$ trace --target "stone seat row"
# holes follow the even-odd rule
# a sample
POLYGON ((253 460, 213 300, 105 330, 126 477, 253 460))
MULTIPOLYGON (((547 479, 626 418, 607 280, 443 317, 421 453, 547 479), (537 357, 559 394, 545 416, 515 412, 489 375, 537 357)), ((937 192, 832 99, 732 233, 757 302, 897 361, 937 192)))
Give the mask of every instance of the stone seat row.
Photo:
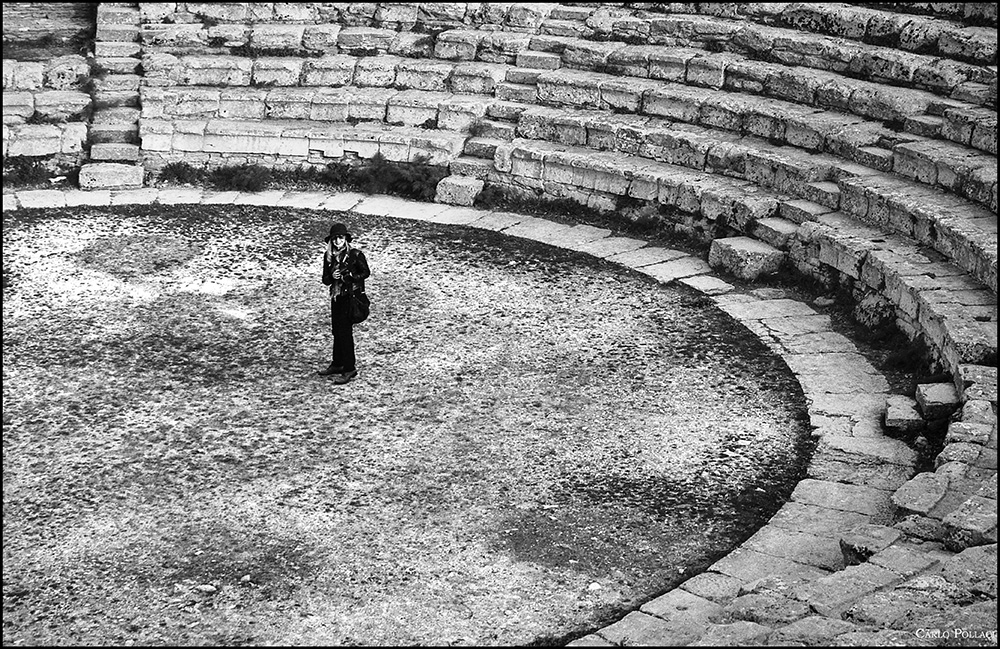
POLYGON ((930 17, 976 25, 997 26, 997 8, 995 4, 975 2, 949 2, 945 3, 927 2, 908 2, 904 3, 888 2, 849 2, 845 4, 869 7, 882 11, 887 11, 912 16, 930 17))
MULTIPOLYGON (((303 6, 291 11, 284 5, 279 12, 268 12, 266 3, 233 3, 229 7, 209 8, 199 4, 197 14, 187 14, 188 25, 210 20, 212 26, 222 26, 216 35, 235 34, 233 26, 274 23, 303 25, 332 24, 410 31, 419 25, 421 32, 467 26, 480 31, 508 30, 513 32, 576 35, 603 40, 640 38, 651 44, 674 44, 650 40, 675 34, 700 34, 713 41, 725 40, 741 30, 759 25, 800 30, 878 46, 890 41, 893 48, 939 58, 966 61, 976 65, 996 65, 996 33, 980 27, 964 27, 949 21, 839 5, 825 8, 799 4, 769 6, 762 3, 735 5, 695 3, 672 3, 667 13, 654 11, 663 5, 649 5, 653 11, 622 8, 569 6, 540 3, 487 3, 462 6, 374 4, 347 7, 339 11, 330 7, 303 6)), ((176 24, 178 16, 163 7, 142 8, 144 24, 162 25, 167 16, 176 24)))
POLYGON ((664 51, 664 47, 710 49, 753 61, 800 67, 870 79, 871 83, 920 89, 981 105, 996 105, 996 72, 994 68, 825 37, 790 29, 697 16, 672 16, 656 31, 647 20, 631 18, 629 33, 614 33, 620 40, 592 40, 572 29, 540 30, 537 34, 469 29, 448 30, 436 36, 381 28, 343 27, 338 24, 310 25, 259 24, 222 26, 143 24, 143 42, 145 50, 172 53, 224 53, 233 48, 249 47, 262 52, 272 51, 315 56, 343 53, 352 54, 406 52, 411 55, 447 59, 513 63, 518 53, 526 50, 563 51, 565 65, 589 70, 617 58, 630 63, 664 51))
POLYGON ((51 123, 86 120, 92 103, 91 94, 70 90, 45 90, 41 91, 3 91, 3 124, 23 123, 29 121, 51 123))
MULTIPOLYGON (((520 115, 530 104, 514 102, 507 106, 485 97, 478 100, 472 93, 506 97, 503 79, 531 72, 489 64, 462 63, 449 68, 441 64, 432 68, 407 59, 377 58, 346 62, 335 81, 401 85, 423 90, 399 90, 371 87, 241 89, 192 87, 147 87, 142 90, 143 116, 147 118, 175 117, 255 119, 288 118, 339 121, 364 118, 418 126, 429 120, 444 129, 468 130, 485 116, 520 115)), ((859 124, 857 118, 835 112, 747 101, 738 106, 725 94, 713 104, 740 115, 732 119, 700 119, 701 113, 675 112, 669 118, 758 136, 808 149, 834 153, 848 160, 938 186, 985 205, 991 205, 995 183, 995 158, 951 143, 897 134, 883 127, 859 124), (776 128, 772 121, 783 119, 784 125, 776 128)), ((564 114, 541 108, 527 113, 527 118, 546 119, 564 131, 587 129, 580 119, 607 124, 606 128, 648 123, 648 116, 636 121, 601 113, 562 109, 564 114)), ((644 99, 635 96, 631 104, 622 100, 623 81, 618 80, 606 86, 610 93, 593 102, 601 106, 642 111, 644 99)), ((544 87, 547 78, 538 77, 549 97, 565 91, 544 87)), ((705 103, 711 105, 712 95, 705 94, 705 103)))
POLYGON ((952 263, 931 260, 914 241, 857 222, 853 216, 835 211, 802 210, 802 202, 745 181, 627 155, 538 141, 520 139, 496 149, 492 168, 485 172, 489 184, 511 187, 524 193, 540 189, 550 196, 563 196, 606 209, 618 208, 622 197, 669 207, 689 216, 683 227, 711 238, 731 227, 787 251, 792 260, 804 267, 822 263, 880 292, 894 304, 904 330, 923 333, 932 349, 937 350, 949 369, 957 371, 960 365, 988 362, 996 354, 996 294, 952 263))
MULTIPOLYGON (((878 145, 879 141, 896 142, 946 134, 951 141, 968 141, 974 148, 996 155, 996 112, 978 115, 947 104, 931 103, 917 108, 944 113, 940 116, 928 115, 907 118, 906 123, 919 137, 905 136, 879 124, 863 124, 835 112, 817 115, 815 109, 780 100, 746 97, 742 88, 694 90, 686 87, 686 77, 679 82, 642 79, 627 81, 613 75, 566 70, 534 72, 527 68, 511 69, 498 64, 428 61, 389 56, 356 58, 344 55, 314 59, 215 57, 153 55, 146 57, 147 85, 169 85, 181 84, 221 86, 259 84, 275 84, 281 86, 360 86, 412 88, 421 90, 491 94, 528 103, 537 101, 644 113, 647 104, 660 112, 669 101, 676 105, 671 117, 697 119, 701 106, 723 108, 712 112, 726 114, 735 106, 742 112, 768 111, 778 121, 798 120, 798 125, 791 132, 777 123, 775 132, 757 134, 778 140, 793 132, 805 138, 790 143, 844 155, 843 147, 822 149, 825 143, 817 131, 839 129, 841 124, 850 123, 855 131, 848 136, 858 143, 849 147, 855 160, 885 170, 891 169, 892 151, 878 145), (665 102, 655 99, 664 94, 665 102)), ((884 118, 899 118, 912 113, 907 106, 885 106, 882 96, 872 96, 858 90, 848 95, 836 95, 836 88, 819 88, 817 95, 827 93, 836 98, 818 104, 832 104, 835 110, 875 111, 884 118)), ((995 166, 995 157, 977 155, 962 152, 967 168, 995 166)), ((952 158, 957 151, 927 143, 921 157, 936 148, 952 158)), ((538 65, 536 60, 524 60, 525 65, 538 65)), ((712 124, 730 129, 734 125, 712 124)))
MULTIPOLYGON (((564 37, 511 35, 498 43, 493 34, 465 31, 440 33, 436 46, 418 41, 424 36, 405 33, 396 34, 387 51, 404 59, 381 60, 387 57, 354 57, 346 54, 317 57, 263 57, 255 60, 227 55, 170 54, 159 48, 147 49, 143 58, 146 85, 172 85, 182 83, 194 85, 348 85, 349 71, 356 67, 354 85, 366 85, 365 75, 385 70, 389 63, 439 75, 443 86, 447 69, 444 62, 475 57, 482 62, 551 71, 566 67, 584 71, 601 72, 763 96, 784 101, 851 112, 870 119, 893 121, 909 132, 948 139, 996 154, 996 112, 972 103, 943 98, 926 91, 895 88, 815 69, 759 61, 728 53, 708 53, 700 50, 597 43, 564 37), (484 37, 495 39, 488 50, 477 49, 484 37)), ((371 85, 393 85, 382 81, 372 81, 371 85)))
MULTIPOLYGON (((758 135, 740 136, 740 129, 722 131, 658 117, 610 114, 605 111, 548 108, 475 96, 428 91, 373 88, 228 89, 178 87, 170 88, 143 88, 143 121, 173 119, 295 119, 338 122, 371 121, 478 133, 506 139, 525 137, 619 152, 737 176, 839 209, 846 188, 837 183, 845 177, 877 175, 877 170, 840 158, 789 147, 776 147, 758 135)), ((996 216, 987 210, 909 181, 880 178, 880 186, 850 185, 852 213, 865 220, 900 231, 962 260, 961 265, 988 284, 995 287, 996 216), (891 188, 901 199, 869 210, 869 203, 878 200, 877 188, 891 188)), ((913 158, 922 142, 901 143, 889 151, 889 169, 913 177, 928 164, 936 175, 918 180, 948 183, 948 190, 987 199, 994 184, 984 183, 961 150, 937 160, 913 158)), ((840 131, 855 136, 857 126, 847 121, 840 131)), ((995 174, 995 163, 986 170, 995 174)))
MULTIPOLYGON (((838 209, 858 222, 903 235, 940 253, 995 292, 997 255, 997 223, 995 215, 942 192, 924 187, 826 156, 808 154, 785 147, 775 147, 752 138, 714 138, 714 133, 682 128, 672 131, 670 123, 633 129, 640 136, 619 147, 606 128, 607 120, 589 131, 589 142, 581 142, 582 133, 572 137, 560 137, 553 125, 527 119, 521 133, 535 139, 516 138, 509 141, 471 138, 464 151, 474 157, 491 158, 498 167, 506 166, 499 161, 528 143, 578 146, 583 144, 636 158, 663 162, 696 170, 722 174, 752 182, 756 187, 778 192, 810 202, 810 210, 795 219, 807 219, 813 214, 838 209)), ((489 179, 489 167, 459 160, 452 166, 453 172, 489 179)))

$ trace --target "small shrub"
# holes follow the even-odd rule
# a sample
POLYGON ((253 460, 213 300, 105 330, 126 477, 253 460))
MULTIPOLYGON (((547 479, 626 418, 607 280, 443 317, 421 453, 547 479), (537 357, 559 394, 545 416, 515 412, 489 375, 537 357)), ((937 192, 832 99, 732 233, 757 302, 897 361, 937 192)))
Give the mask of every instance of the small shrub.
POLYGON ((199 184, 203 182, 207 174, 206 170, 196 168, 185 162, 173 162, 165 166, 160 172, 158 177, 159 181, 166 183, 187 184, 199 184))
POLYGON ((437 118, 429 118, 419 125, 419 127, 425 129, 430 130, 437 129, 438 125, 437 118))
POLYGON ((238 165, 240 166, 222 167, 213 170, 208 174, 207 181, 218 190, 245 191, 256 191, 265 189, 272 183, 273 173, 271 169, 257 165, 238 165))
POLYGON ((28 156, 17 156, 13 157, 4 157, 3 162, 3 187, 18 187, 33 186, 46 183, 53 176, 53 172, 45 166, 42 159, 28 156))

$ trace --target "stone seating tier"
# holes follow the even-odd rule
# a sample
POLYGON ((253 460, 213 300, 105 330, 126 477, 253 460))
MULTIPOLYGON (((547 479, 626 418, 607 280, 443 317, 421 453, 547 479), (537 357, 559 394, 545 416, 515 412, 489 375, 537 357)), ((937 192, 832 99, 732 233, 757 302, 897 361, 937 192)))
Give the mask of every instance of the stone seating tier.
MULTIPOLYGON (((501 64, 424 61, 391 56, 355 58, 344 54, 320 59, 252 59, 236 57, 182 57, 157 61, 167 66, 153 69, 163 84, 176 79, 195 85, 250 85, 256 78, 259 84, 273 83, 282 87, 358 86, 407 88, 444 92, 489 94, 531 103, 536 102, 660 115, 738 131, 747 127, 742 114, 764 115, 756 134, 798 146, 835 153, 880 170, 893 170, 916 179, 938 185, 995 209, 995 153, 981 153, 931 139, 923 143, 924 135, 902 134, 880 125, 863 123, 837 110, 824 112, 780 100, 760 101, 735 90, 692 90, 682 83, 641 79, 626 81, 616 76, 570 70, 533 71, 525 68, 512 69, 501 64), (529 83, 510 83, 509 78, 529 83)), ((996 114, 986 115, 954 137, 995 151, 996 114)), ((264 104, 260 93, 248 93, 246 108, 264 116, 264 104)), ((147 88, 145 101, 157 102, 155 91, 147 88)), ((933 133, 926 119, 917 130, 933 133)), ((857 103, 867 103, 873 98, 859 95, 857 103)))
MULTIPOLYGON (((602 5, 562 5, 546 3, 430 3, 402 5, 385 3, 342 5, 304 3, 298 7, 268 3, 229 3, 210 8, 203 4, 149 4, 142 7, 144 23, 207 24, 221 28, 216 34, 224 38, 233 33, 230 26, 258 23, 313 25, 322 23, 404 30, 432 31, 467 26, 477 30, 504 30, 527 33, 578 35, 602 40, 640 38, 651 44, 662 44, 651 39, 674 32, 701 34, 716 43, 725 40, 741 29, 753 29, 758 25, 784 27, 838 38, 984 66, 996 65, 996 33, 976 27, 966 27, 953 21, 836 4, 776 3, 632 3, 631 8, 602 5), (705 21, 696 24, 712 27, 692 27, 692 20, 705 21)), ((970 11, 970 18, 980 22, 991 20, 989 6, 970 11)), ((992 24, 995 28, 995 7, 992 11, 992 24)))
MULTIPOLYGON (((384 88, 227 89, 178 87, 142 89, 146 133, 173 134, 175 130, 165 120, 201 120, 231 117, 243 119, 298 119, 345 122, 362 120, 463 131, 490 129, 502 140, 517 136, 618 151, 698 169, 730 174, 801 197, 844 209, 862 220, 907 234, 948 254, 956 254, 960 264, 991 287, 995 287, 996 218, 993 213, 908 180, 894 179, 892 199, 879 199, 869 186, 854 184, 847 191, 836 183, 852 176, 877 174, 878 169, 790 147, 778 147, 759 137, 773 132, 769 125, 754 136, 740 136, 741 128, 729 133, 657 117, 609 114, 605 111, 545 108, 479 96, 384 88), (849 191, 853 200, 841 206, 840 193, 849 191)), ((916 180, 936 182, 956 193, 976 196, 985 203, 995 193, 995 166, 986 163, 972 168, 966 151, 954 151, 952 164, 941 152, 943 143, 914 141, 886 150, 889 168, 916 180)), ((855 124, 847 119, 833 136, 832 145, 840 134, 849 140, 828 148, 845 150, 859 134, 855 124)), ((168 152, 173 145, 160 139, 143 147, 168 152)), ((801 121, 815 126, 817 116, 809 115, 801 121)), ((869 162, 867 157, 851 156, 869 162)))
MULTIPOLYGON (((691 48, 664 48, 590 41, 577 38, 463 30, 445 31, 434 39, 427 35, 371 29, 333 27, 337 41, 326 46, 321 57, 289 56, 265 57, 252 64, 229 57, 233 49, 147 45, 144 61, 146 85, 338 85, 346 63, 333 52, 364 54, 383 53, 418 59, 429 65, 432 59, 512 64, 522 67, 549 70, 567 68, 676 82, 704 88, 721 88, 746 94, 757 94, 786 101, 854 113, 870 119, 898 123, 897 127, 924 136, 943 137, 996 154, 996 112, 979 106, 990 101, 988 93, 958 94, 969 101, 946 98, 928 91, 891 87, 797 64, 770 63, 731 53, 713 53, 691 48)), ((283 47, 264 51, 302 54, 303 36, 297 33, 283 47)), ((379 69, 378 56, 365 64, 371 70, 379 69)), ((978 69, 992 75, 995 106, 995 70, 978 69)), ((958 83, 949 73, 947 84, 958 83)), ((977 83, 979 89, 990 87, 977 83)))

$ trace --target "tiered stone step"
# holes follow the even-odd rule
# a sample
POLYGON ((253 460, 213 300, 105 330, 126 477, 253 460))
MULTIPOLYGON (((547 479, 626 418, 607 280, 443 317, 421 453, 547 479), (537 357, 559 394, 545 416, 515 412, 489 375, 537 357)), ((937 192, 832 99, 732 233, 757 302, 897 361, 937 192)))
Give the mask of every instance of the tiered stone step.
POLYGON ((145 169, 139 164, 140 154, 138 142, 139 100, 139 73, 141 69, 141 45, 137 42, 140 34, 140 12, 135 3, 103 3, 98 6, 95 51, 96 65, 106 73, 95 84, 93 95, 95 109, 90 126, 90 163, 81 169, 80 184, 82 189, 101 189, 142 187, 145 169))

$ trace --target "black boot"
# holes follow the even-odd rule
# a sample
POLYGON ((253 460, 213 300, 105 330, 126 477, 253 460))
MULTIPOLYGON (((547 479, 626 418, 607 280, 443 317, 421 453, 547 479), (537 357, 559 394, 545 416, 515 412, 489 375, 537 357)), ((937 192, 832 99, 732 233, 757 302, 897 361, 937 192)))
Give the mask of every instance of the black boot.
POLYGON ((326 376, 334 374, 340 374, 343 372, 344 368, 341 366, 336 365, 332 362, 326 369, 318 371, 318 374, 322 376, 326 376))

